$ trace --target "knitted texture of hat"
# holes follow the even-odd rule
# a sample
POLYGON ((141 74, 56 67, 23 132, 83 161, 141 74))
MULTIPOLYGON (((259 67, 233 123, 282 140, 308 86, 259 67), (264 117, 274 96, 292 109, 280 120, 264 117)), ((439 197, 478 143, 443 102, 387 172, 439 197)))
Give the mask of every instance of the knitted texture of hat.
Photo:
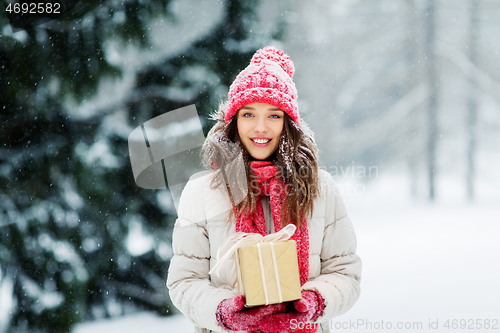
POLYGON ((272 46, 268 46, 257 51, 253 56, 248 66, 242 71, 238 75, 230 87, 228 95, 229 101, 225 116, 226 125, 234 116, 240 108, 248 104, 257 102, 270 104, 275 106, 286 112, 295 123, 299 124, 299 117, 297 101, 297 91, 293 80, 294 66, 288 55, 282 51, 272 46))

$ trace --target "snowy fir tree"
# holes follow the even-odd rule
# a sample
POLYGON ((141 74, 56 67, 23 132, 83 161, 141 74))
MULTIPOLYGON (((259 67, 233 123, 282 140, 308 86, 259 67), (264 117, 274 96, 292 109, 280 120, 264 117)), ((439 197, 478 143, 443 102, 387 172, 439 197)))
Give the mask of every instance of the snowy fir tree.
MULTIPOLYGON (((107 95, 104 103, 95 102, 95 97, 106 88, 102 81, 127 77, 124 69, 113 62, 108 46, 117 41, 123 46, 131 45, 138 53, 150 49, 150 22, 160 16, 175 22, 170 1, 154 0, 80 1, 70 14, 31 29, 12 33, 7 18, 0 16, 0 122, 0 279, 1 309, 7 309, 0 331, 17 332, 68 332, 77 322, 147 310, 168 316, 172 309, 165 284, 170 254, 170 237, 176 216, 168 191, 141 189, 135 184, 130 163, 127 141, 130 131, 153 117, 186 105, 195 104, 203 120, 214 109, 238 71, 246 65, 254 52, 270 41, 251 32, 257 21, 254 11, 258 4, 254 1, 229 1, 224 4, 223 17, 215 27, 174 54, 156 57, 146 65, 132 69, 134 80, 117 96, 107 95)), ((279 39, 283 29, 282 21, 268 38, 279 39)), ((210 126, 209 121, 203 121, 205 132, 210 126)))

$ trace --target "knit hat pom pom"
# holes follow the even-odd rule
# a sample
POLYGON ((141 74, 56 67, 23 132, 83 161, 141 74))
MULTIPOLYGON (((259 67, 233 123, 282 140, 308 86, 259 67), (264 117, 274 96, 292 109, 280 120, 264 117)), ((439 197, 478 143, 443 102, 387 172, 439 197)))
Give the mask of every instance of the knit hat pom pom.
POLYGON ((267 59, 275 62, 280 65, 283 70, 292 78, 294 73, 294 66, 288 55, 282 51, 272 46, 268 46, 264 48, 257 51, 253 56, 250 63, 260 63, 263 59, 267 59))

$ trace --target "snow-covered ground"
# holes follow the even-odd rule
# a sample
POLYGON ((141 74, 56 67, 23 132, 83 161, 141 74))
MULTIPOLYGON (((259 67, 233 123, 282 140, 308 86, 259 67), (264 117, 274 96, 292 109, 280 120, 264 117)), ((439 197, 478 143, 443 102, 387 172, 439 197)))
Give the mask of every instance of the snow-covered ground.
MULTIPOLYGON (((358 302, 347 314, 335 318, 331 323, 333 329, 378 331, 401 328, 407 331, 454 331, 463 324, 468 331, 481 325, 482 329, 473 330, 491 332, 496 319, 496 328, 500 330, 500 285, 500 243, 498 239, 500 232, 500 197, 498 189, 477 203, 469 203, 455 195, 456 189, 443 178, 440 199, 433 205, 422 199, 416 201, 409 199, 406 180, 393 175, 389 177, 380 177, 367 186, 358 186, 356 192, 354 185, 346 181, 338 181, 345 188, 344 199, 357 233, 359 254, 363 261, 362 293, 358 302), (489 319, 489 328, 484 328, 489 319), (449 328, 445 326, 448 319, 449 328)), ((148 332, 193 332, 193 325, 181 315, 163 318, 144 313, 128 317, 81 324, 75 327, 73 333, 125 332, 130 333, 143 332, 146 327, 148 332)), ((500 189, 500 185, 492 179, 490 186, 500 189)))
POLYGON ((73 329, 72 333, 145 333, 183 333, 194 332, 193 326, 183 315, 178 315, 167 317, 162 317, 149 313, 140 313, 129 316, 116 319, 109 319, 79 324, 73 329))
POLYGON ((362 294, 358 302, 350 312, 333 320, 332 328, 368 329, 394 329, 398 324, 410 331, 443 330, 460 328, 462 324, 468 329, 483 327, 474 331, 490 331, 493 319, 498 323, 496 327, 500 330, 500 316, 498 312, 500 305, 500 260, 500 244, 497 239, 500 234, 500 207, 499 184, 492 180, 490 186, 498 190, 480 202, 468 203, 456 194, 456 182, 442 180, 441 199, 433 204, 423 200, 416 202, 408 199, 405 179, 392 178, 378 181, 367 189, 366 195, 352 195, 345 198, 349 213, 356 228, 358 240, 358 252, 363 260, 362 294), (484 327, 489 319, 489 328, 484 327), (367 327, 367 320, 372 325, 367 327), (447 319, 450 326, 446 328, 447 319))

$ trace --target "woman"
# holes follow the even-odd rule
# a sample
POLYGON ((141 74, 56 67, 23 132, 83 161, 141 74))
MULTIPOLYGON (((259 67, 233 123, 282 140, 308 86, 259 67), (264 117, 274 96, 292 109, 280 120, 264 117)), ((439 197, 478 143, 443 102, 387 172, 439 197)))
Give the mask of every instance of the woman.
POLYGON ((330 175, 318 167, 317 149, 312 134, 299 116, 297 105, 297 93, 293 80, 294 64, 284 52, 273 47, 265 47, 255 53, 249 66, 242 71, 231 85, 227 102, 222 104, 214 118, 218 121, 208 135, 203 149, 205 162, 214 170, 191 178, 182 193, 173 235, 173 257, 170 264, 167 283, 173 304, 196 325, 196 332, 252 331, 259 332, 329 332, 328 320, 350 309, 359 297, 360 287, 361 262, 356 253, 356 237, 342 200, 330 175), (227 263, 215 274, 208 274, 217 262, 217 251, 223 242, 238 232, 267 234, 277 232, 292 222, 297 228, 291 239, 296 240, 302 299, 292 302, 244 309, 245 297, 237 292, 237 280, 234 260, 227 263), (227 173, 235 169, 235 156, 242 156, 244 175, 244 197, 238 200, 237 186, 229 187, 227 173))

